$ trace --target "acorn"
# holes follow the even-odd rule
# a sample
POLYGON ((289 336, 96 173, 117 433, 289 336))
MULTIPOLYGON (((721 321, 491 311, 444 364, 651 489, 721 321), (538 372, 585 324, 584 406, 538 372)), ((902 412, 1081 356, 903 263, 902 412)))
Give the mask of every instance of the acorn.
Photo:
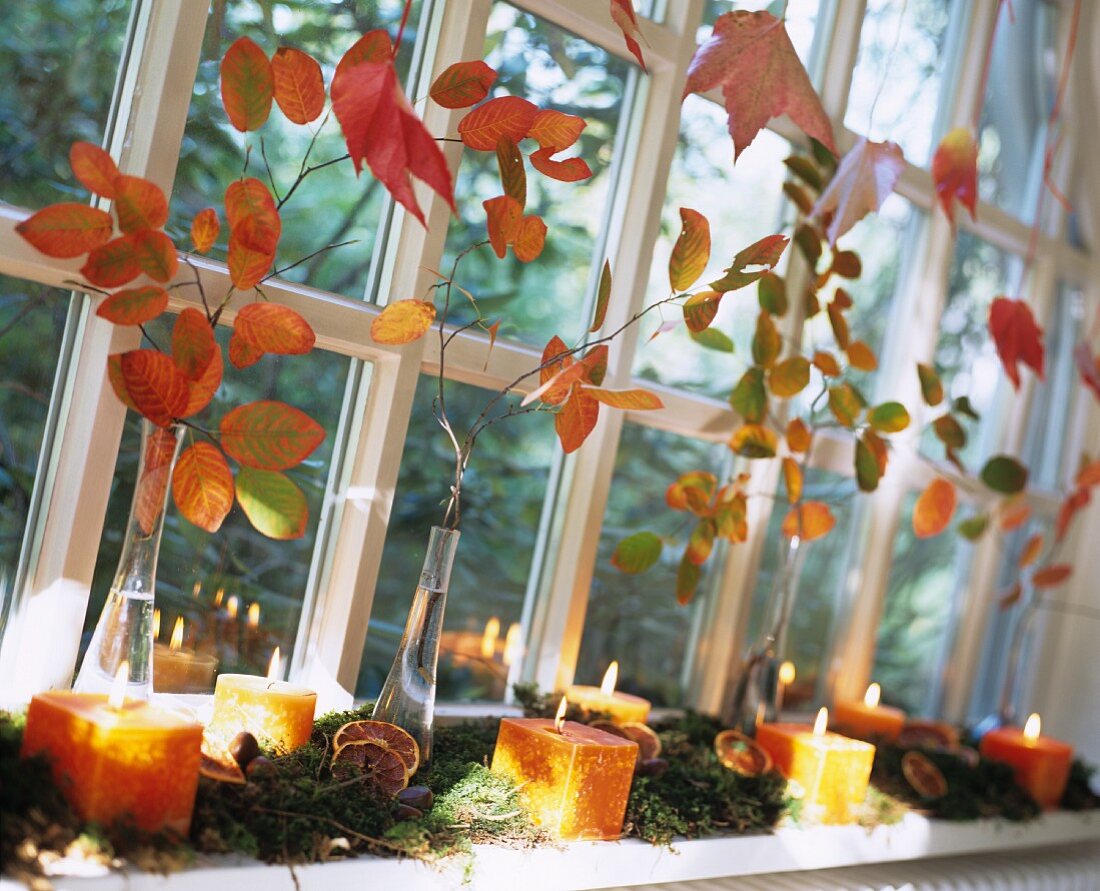
POLYGON ((396 818, 401 821, 406 820, 418 819, 424 815, 420 809, 407 804, 399 804, 394 813, 396 818))
POLYGON ((658 777, 664 774, 668 769, 669 765, 667 760, 659 757, 642 760, 639 764, 636 771, 639 775, 644 776, 658 777))
POLYGON ((242 769, 247 770, 249 764, 260 755, 260 748, 256 739, 252 734, 246 731, 242 731, 235 736, 231 742, 229 748, 230 753, 242 769))
POLYGON ((398 792, 396 798, 400 804, 405 805, 425 811, 429 810, 433 807, 434 795, 428 787, 421 785, 417 785, 408 787, 398 792))
POLYGON ((273 775, 277 773, 277 769, 271 761, 262 755, 258 755, 251 760, 245 770, 246 775, 249 780, 257 779, 273 775))

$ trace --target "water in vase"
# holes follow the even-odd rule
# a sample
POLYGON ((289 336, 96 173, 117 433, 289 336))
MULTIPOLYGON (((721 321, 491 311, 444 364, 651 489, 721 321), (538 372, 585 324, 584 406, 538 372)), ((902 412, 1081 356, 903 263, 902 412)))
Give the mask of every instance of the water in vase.
POLYGON ((109 693, 121 663, 129 662, 129 685, 144 687, 152 682, 152 627, 154 607, 154 597, 152 592, 119 591, 111 590, 88 649, 90 657, 83 660, 74 688, 77 692, 109 693))

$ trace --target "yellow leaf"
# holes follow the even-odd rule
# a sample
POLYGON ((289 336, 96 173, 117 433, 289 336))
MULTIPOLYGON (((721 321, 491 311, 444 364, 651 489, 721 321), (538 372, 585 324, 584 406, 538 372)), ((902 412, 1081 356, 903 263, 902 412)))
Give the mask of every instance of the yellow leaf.
POLYGON ((435 306, 431 303, 414 299, 406 299, 387 305, 371 325, 371 336, 378 343, 390 345, 400 345, 412 342, 420 338, 429 330, 436 315, 435 306))
POLYGON ((865 371, 874 371, 877 367, 877 359, 874 353, 866 343, 860 340, 850 342, 846 351, 851 365, 855 368, 865 371))
POLYGON ((786 437, 789 449, 795 452, 804 452, 809 449, 811 442, 811 434, 808 428, 801 418, 794 418, 788 424, 786 431, 786 437))
POLYGON ((763 458, 774 457, 778 444, 778 438, 775 432, 765 426, 757 424, 746 424, 736 430, 729 441, 729 445, 732 451, 739 455, 750 458, 763 458))
POLYGON ((803 485, 803 475, 799 465, 793 458, 783 457, 782 467, 788 502, 794 505, 801 499, 803 485))

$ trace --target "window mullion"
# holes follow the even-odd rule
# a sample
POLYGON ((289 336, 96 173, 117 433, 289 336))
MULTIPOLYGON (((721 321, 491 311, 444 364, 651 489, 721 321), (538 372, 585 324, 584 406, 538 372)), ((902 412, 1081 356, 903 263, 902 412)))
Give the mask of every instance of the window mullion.
POLYGON ((825 60, 819 90, 823 105, 833 122, 838 134, 843 132, 843 122, 848 102, 854 68, 858 57, 861 31, 867 0, 838 0, 832 22, 832 31, 824 53, 825 60))

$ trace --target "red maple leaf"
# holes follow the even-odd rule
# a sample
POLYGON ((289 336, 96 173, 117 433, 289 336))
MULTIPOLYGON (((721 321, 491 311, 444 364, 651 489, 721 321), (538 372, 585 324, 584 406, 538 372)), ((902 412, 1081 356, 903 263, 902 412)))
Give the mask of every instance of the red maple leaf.
POLYGON ((770 119, 785 113, 808 134, 836 153, 831 123, 796 52, 782 21, 767 12, 738 11, 723 13, 716 21, 712 36, 696 50, 689 67, 684 96, 694 92, 701 93, 721 86, 729 119, 728 126, 734 142, 735 160, 770 119))
POLYGON ((1039 377, 1043 379, 1044 351, 1042 340, 1042 330, 1036 323, 1032 313, 1026 302, 1005 297, 996 297, 991 305, 989 317, 989 330, 1007 375, 1015 388, 1019 388, 1020 383, 1018 363, 1022 362, 1033 369, 1039 377))
POLYGON ((611 18, 622 32, 628 49, 635 57, 644 71, 649 73, 636 37, 644 38, 640 31, 631 0, 611 0, 610 7, 611 18))
POLYGON ((835 174, 813 208, 812 215, 817 216, 832 211, 833 215, 827 231, 828 240, 833 244, 867 214, 878 210, 894 188, 904 168, 904 160, 901 148, 893 142, 875 143, 861 137, 854 147, 843 157, 835 174))
POLYGON ((1098 400, 1100 400, 1100 357, 1095 355, 1087 342, 1083 341, 1074 350, 1075 363, 1083 383, 1092 391, 1098 400))
POLYGON ((932 159, 931 172, 937 195, 949 221, 954 225, 954 199, 958 200, 969 212, 972 219, 976 219, 978 145, 971 130, 966 127, 958 127, 947 133, 939 145, 932 159))

